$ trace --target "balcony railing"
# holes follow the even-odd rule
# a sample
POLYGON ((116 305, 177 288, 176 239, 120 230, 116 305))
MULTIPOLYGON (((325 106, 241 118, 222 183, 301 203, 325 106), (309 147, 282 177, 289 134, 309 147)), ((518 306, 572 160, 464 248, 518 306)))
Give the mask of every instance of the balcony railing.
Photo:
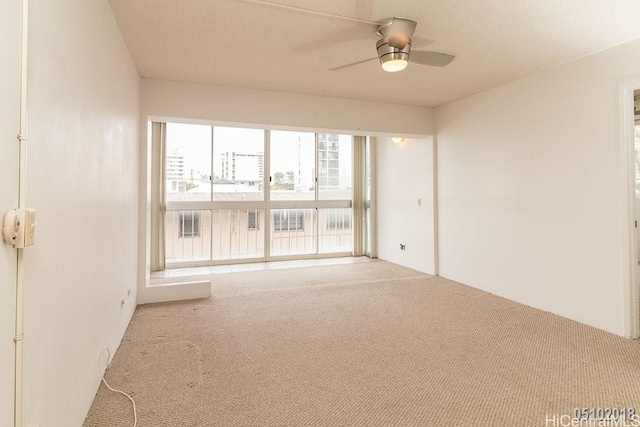
POLYGON ((165 225, 165 255, 168 264, 190 262, 212 262, 222 260, 253 259, 266 259, 265 248, 266 226, 269 232, 269 256, 278 257, 351 252, 353 247, 352 208, 312 208, 310 209, 272 209, 270 214, 266 219, 264 209, 170 210, 166 212, 165 225))

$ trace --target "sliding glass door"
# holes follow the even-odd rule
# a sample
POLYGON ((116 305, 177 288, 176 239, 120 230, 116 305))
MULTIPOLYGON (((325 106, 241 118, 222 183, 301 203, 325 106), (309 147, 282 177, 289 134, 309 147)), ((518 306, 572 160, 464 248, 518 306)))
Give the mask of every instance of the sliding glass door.
POLYGON ((272 222, 270 237, 271 256, 298 256, 308 254, 351 253, 352 249, 351 211, 352 207, 352 137, 348 135, 283 131, 271 131, 270 136, 270 207, 272 222))
POLYGON ((184 262, 203 264, 221 260, 252 259, 265 258, 264 235, 261 231, 260 219, 264 214, 264 131, 260 130, 173 123, 166 123, 165 175, 166 203, 165 228, 165 257, 167 265, 184 262))
POLYGON ((160 211, 164 213, 163 229, 159 232, 167 266, 207 265, 221 263, 335 255, 350 255, 353 250, 353 166, 354 160, 353 137, 349 135, 254 129, 175 123, 167 123, 152 129, 163 129, 160 160, 164 182, 160 211))

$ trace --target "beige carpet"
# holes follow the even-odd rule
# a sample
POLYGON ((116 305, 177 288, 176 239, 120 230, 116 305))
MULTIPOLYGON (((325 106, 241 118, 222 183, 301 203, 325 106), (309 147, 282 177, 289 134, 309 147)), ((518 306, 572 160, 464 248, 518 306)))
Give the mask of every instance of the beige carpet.
MULTIPOLYGON (((572 414, 575 407, 640 407, 640 344, 461 285, 384 262, 354 264, 214 275, 212 299, 142 306, 138 308, 106 376, 111 385, 132 394, 138 404, 138 427, 217 426, 545 426, 546 416, 572 414)), ((101 387, 83 426, 128 427, 133 424, 130 401, 101 387)))

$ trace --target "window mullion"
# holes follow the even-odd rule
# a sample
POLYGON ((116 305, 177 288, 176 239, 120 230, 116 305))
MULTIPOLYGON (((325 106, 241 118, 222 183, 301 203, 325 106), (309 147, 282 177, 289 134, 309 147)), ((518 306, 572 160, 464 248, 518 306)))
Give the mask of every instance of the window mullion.
MULTIPOLYGON (((315 191, 315 202, 317 203, 319 199, 319 182, 318 178, 319 174, 319 145, 318 141, 319 137, 318 133, 315 133, 315 148, 314 152, 315 162, 315 166, 314 179, 315 183, 314 187, 315 191)), ((317 206, 315 207, 314 228, 314 254, 319 254, 319 211, 317 206)))
MULTIPOLYGON (((213 202, 214 200, 214 196, 213 192, 214 188, 214 178, 215 172, 214 168, 215 166, 214 162, 215 156, 215 146, 214 141, 215 127, 211 125, 211 158, 210 169, 211 173, 210 178, 210 201, 213 202)), ((210 221, 211 225, 209 230, 210 240, 209 244, 210 246, 209 257, 209 261, 212 262, 214 257, 214 253, 213 218, 213 211, 209 210, 210 221)))
POLYGON ((271 166, 271 152, 270 148, 271 138, 270 130, 264 130, 264 136, 263 147, 264 153, 263 176, 263 185, 264 189, 263 194, 265 207, 264 208, 265 217, 264 220, 264 239, 263 248, 265 261, 269 261, 271 254, 271 221, 272 215, 270 206, 271 200, 270 186, 271 166))

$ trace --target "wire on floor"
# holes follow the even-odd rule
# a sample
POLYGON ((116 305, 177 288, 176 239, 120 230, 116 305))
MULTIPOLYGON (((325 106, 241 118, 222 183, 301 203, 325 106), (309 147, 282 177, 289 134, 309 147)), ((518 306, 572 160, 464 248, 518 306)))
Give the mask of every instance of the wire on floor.
POLYGON ((128 398, 131 402, 133 407, 134 421, 133 427, 137 427, 137 415, 136 404, 134 400, 131 396, 124 392, 120 390, 112 388, 108 383, 105 378, 106 371, 109 367, 111 359, 111 353, 108 347, 104 347, 104 350, 106 350, 108 355, 107 364, 107 368, 106 366, 105 373, 102 377, 102 381, 108 389, 115 393, 118 393, 128 398))

